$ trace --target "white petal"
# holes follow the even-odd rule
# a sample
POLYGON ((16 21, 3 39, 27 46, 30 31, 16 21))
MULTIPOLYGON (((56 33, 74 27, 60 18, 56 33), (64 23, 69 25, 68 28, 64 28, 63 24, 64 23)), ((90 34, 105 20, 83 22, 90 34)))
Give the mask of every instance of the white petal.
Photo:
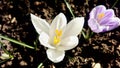
POLYGON ((95 63, 97 64, 94 63, 92 64, 93 68, 102 68, 100 63, 95 63))
POLYGON ((62 30, 66 27, 67 21, 65 15, 62 13, 61 13, 57 15, 52 22, 50 28, 50 33, 49 31, 50 37, 54 38, 52 37, 55 35, 55 31, 56 29, 60 30, 58 29, 62 30))
POLYGON ((53 47, 53 46, 49 44, 49 36, 44 32, 42 32, 39 37, 39 40, 42 45, 49 48, 55 49, 55 47, 53 47))
POLYGON ((63 37, 73 36, 77 36, 79 33, 80 35, 80 33, 82 30, 84 23, 84 17, 77 17, 75 18, 69 22, 65 30, 63 37))
POLYGON ((32 23, 33 24, 35 28, 39 35, 41 32, 42 31, 43 31, 48 34, 49 32, 49 24, 44 20, 32 14, 29 15, 31 15, 31 19, 32 23))
POLYGON ((45 52, 47 52, 47 55, 48 59, 55 63, 57 63, 63 60, 65 55, 65 51, 60 51, 53 49, 49 49, 45 52))
POLYGON ((77 36, 72 36, 68 37, 62 40, 61 41, 60 45, 56 48, 59 50, 69 50, 75 48, 78 44, 79 41, 77 36))
POLYGON ((60 29, 61 29, 65 27, 67 23, 67 21, 65 15, 62 13, 61 13, 57 15, 53 20, 51 24, 51 29, 57 29, 55 28, 60 29))
POLYGON ((10 58, 9 54, 3 53, 2 55, 1 53, 0 59, 5 60, 5 59, 9 59, 10 58))

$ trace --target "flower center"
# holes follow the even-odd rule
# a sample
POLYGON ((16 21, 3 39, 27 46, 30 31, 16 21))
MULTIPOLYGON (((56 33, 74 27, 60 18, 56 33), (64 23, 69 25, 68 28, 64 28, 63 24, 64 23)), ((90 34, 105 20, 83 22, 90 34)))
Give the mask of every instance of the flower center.
POLYGON ((103 18, 105 15, 104 13, 100 13, 99 12, 98 17, 99 20, 103 18))
POLYGON ((61 39, 60 38, 62 34, 62 30, 60 30, 56 29, 55 32, 54 41, 53 42, 56 46, 60 41, 61 39))

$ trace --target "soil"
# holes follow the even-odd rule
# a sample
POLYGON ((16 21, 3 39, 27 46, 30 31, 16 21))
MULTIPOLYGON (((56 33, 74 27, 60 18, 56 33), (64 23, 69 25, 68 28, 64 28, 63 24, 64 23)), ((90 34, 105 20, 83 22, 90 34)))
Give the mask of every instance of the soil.
MULTIPOLYGON (((47 59, 46 52, 46 48, 41 45, 37 38, 38 36, 31 22, 30 16, 29 13, 32 13, 48 21, 49 22, 51 22, 55 16, 61 12, 65 14, 67 18, 67 19, 69 22, 72 18, 72 16, 69 11, 64 2, 64 0, 1 0, 0 3, 0 33, 5 36, 12 38, 25 43, 32 46, 36 47, 40 50, 36 50, 23 47, 3 39, 2 40, 3 43, 4 41, 5 47, 13 56, 14 54, 14 58, 6 61, 2 63, 0 63, 0 67, 3 68, 37 68, 37 67, 40 63, 44 62, 42 68, 91 68, 94 66, 91 64, 96 63, 100 63, 102 67, 103 68, 120 68, 120 27, 108 32, 96 34, 95 32, 92 36, 92 37, 87 40, 84 39, 82 35, 79 41, 79 45, 73 49, 68 51, 66 51, 66 55, 63 61, 59 63, 54 63, 47 59)), ((67 0, 73 10, 73 12, 77 18, 79 15, 79 17, 84 16, 85 18, 85 23, 84 27, 87 32, 88 28, 87 21, 89 17, 89 13, 91 10, 93 8, 98 5, 105 5, 107 8, 111 8, 115 2, 116 0, 67 0)), ((118 0, 118 1, 114 7, 113 8, 115 12, 116 16, 120 18, 120 1, 118 0)))

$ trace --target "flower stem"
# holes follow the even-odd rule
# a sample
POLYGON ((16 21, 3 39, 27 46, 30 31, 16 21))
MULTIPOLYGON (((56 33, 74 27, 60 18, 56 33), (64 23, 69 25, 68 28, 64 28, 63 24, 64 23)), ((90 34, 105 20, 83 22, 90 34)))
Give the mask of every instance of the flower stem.
POLYGON ((47 59, 47 57, 43 62, 39 64, 37 68, 42 68, 43 64, 47 59))
POLYGON ((85 40, 88 40, 90 38, 92 38, 90 37, 94 34, 91 30, 90 32, 90 28, 88 28, 87 31, 84 29, 82 30, 82 34, 85 40))
POLYGON ((2 38, 14 43, 28 48, 33 49, 35 48, 26 44, 15 40, 4 36, 0 35, 0 38, 2 38))
POLYGON ((64 0, 65 3, 70 12, 73 17, 74 18, 75 18, 75 14, 74 16, 72 9, 66 0, 64 0))
POLYGON ((116 5, 119 0, 116 0, 111 8, 112 8, 116 5))

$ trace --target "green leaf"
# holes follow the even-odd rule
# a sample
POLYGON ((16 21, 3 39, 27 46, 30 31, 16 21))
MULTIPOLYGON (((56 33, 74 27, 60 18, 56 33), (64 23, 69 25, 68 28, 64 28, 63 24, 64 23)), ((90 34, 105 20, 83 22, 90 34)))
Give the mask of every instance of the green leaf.
POLYGON ((43 63, 40 63, 37 68, 42 68, 43 63))
POLYGON ((63 1, 67 4, 66 5, 70 12, 73 17, 74 19, 75 17, 75 16, 72 11, 72 9, 66 0, 63 1))
POLYGON ((16 40, 10 38, 0 35, 0 38, 2 38, 9 41, 22 46, 32 49, 34 49, 34 47, 28 45, 22 42, 20 42, 16 40))

